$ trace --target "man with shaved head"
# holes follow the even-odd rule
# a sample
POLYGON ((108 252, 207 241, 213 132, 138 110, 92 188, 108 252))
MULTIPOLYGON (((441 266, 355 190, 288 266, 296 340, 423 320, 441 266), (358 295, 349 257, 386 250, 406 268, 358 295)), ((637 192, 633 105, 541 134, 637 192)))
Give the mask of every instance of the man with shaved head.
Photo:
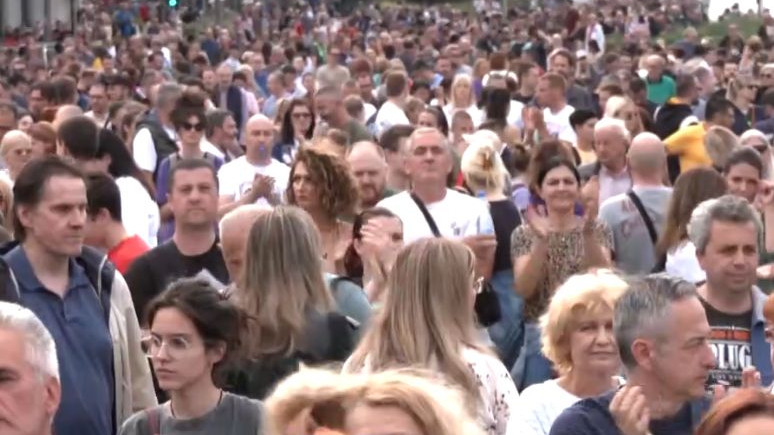
POLYGON ((387 164, 383 149, 379 146, 372 142, 362 141, 354 144, 347 155, 347 161, 349 164, 351 172, 356 180, 362 209, 366 209, 374 207, 378 202, 394 193, 390 191, 386 188, 387 164))
POLYGON ((672 188, 663 185, 666 169, 666 152, 663 142, 654 133, 644 132, 634 138, 628 151, 628 165, 630 169, 632 181, 632 188, 629 192, 613 196, 601 204, 600 217, 613 230, 616 266, 625 272, 631 274, 647 274, 653 269, 656 263, 655 243, 663 230, 668 203, 671 196, 672 188))
POLYGON ((251 117, 246 123, 244 141, 246 150, 244 155, 222 166, 218 172, 220 201, 219 216, 222 216, 241 205, 257 203, 265 205, 275 205, 280 203, 289 181, 290 169, 287 165, 272 158, 272 151, 275 141, 275 131, 272 121, 261 113, 251 117))
POLYGON ((245 205, 240 205, 224 215, 219 224, 220 239, 223 255, 229 274, 234 281, 238 281, 241 275, 246 251, 246 245, 249 233, 252 226, 256 219, 263 214, 271 210, 271 207, 259 204, 247 204, 245 205))

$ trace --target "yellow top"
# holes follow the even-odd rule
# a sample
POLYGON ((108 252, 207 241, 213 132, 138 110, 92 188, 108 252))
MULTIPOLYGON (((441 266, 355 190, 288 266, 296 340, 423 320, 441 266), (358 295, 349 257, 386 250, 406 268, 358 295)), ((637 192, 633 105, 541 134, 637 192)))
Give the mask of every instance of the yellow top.
POLYGON ((712 161, 706 150, 704 143, 706 132, 706 127, 703 122, 680 129, 664 140, 668 154, 679 155, 681 173, 697 167, 712 167, 712 161))
POLYGON ((593 150, 587 151, 584 150, 579 147, 575 147, 580 157, 581 163, 582 164, 584 164, 593 163, 597 161, 597 157, 594 151, 593 150))

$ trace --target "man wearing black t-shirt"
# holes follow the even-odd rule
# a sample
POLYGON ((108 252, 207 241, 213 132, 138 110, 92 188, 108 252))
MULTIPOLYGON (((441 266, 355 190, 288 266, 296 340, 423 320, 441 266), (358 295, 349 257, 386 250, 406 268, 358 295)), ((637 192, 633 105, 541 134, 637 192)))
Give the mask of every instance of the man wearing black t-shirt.
POLYGON ((742 383, 742 373, 745 368, 753 366, 760 374, 763 385, 769 385, 773 380, 769 345, 765 338, 765 321, 762 310, 767 296, 755 286, 757 277, 759 226, 756 212, 746 199, 737 196, 727 195, 700 204, 693 212, 689 226, 689 237, 696 247, 697 258, 706 275, 706 282, 698 290, 712 330, 710 345, 716 358, 716 368, 711 372, 715 380, 738 388, 742 383))
POLYGON ((215 170, 209 162, 201 159, 186 159, 177 163, 170 173, 169 202, 175 217, 175 233, 171 240, 149 251, 135 260, 127 272, 126 279, 130 287, 136 311, 140 314, 141 324, 145 324, 144 309, 149 301, 164 290, 169 283, 181 277, 189 277, 200 276, 224 286, 229 283, 229 275, 217 240, 215 226, 217 218, 218 195, 217 180, 215 170))
POLYGON ((564 411, 554 422, 549 435, 690 435, 709 404, 704 400, 706 380, 716 361, 708 342, 711 332, 703 307, 693 284, 664 275, 652 275, 632 284, 630 288, 616 303, 614 318, 614 332, 627 378, 627 385, 617 391, 613 391, 598 397, 583 399, 564 411))

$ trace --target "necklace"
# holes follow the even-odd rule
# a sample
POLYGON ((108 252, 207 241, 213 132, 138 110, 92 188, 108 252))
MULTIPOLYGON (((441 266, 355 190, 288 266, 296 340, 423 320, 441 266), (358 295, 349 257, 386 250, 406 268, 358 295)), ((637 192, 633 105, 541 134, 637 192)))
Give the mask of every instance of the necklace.
MULTIPOLYGON (((216 408, 221 404, 223 397, 223 390, 219 390, 219 398, 215 407, 216 408)), ((170 402, 170 412, 172 417, 175 418, 176 418, 176 416, 172 402, 171 400, 170 402)))

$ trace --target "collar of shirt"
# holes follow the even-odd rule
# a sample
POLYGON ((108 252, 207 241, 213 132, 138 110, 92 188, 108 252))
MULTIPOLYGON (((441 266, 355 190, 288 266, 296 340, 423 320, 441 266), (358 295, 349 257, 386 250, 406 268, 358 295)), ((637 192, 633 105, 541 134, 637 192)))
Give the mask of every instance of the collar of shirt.
MULTIPOLYGON (((35 273, 23 247, 20 245, 11 250, 6 257, 7 262, 12 269, 17 282, 18 282, 20 291, 50 291, 40 282, 35 273)), ((69 274, 68 291, 81 286, 92 286, 83 268, 71 257, 68 261, 69 274)))

